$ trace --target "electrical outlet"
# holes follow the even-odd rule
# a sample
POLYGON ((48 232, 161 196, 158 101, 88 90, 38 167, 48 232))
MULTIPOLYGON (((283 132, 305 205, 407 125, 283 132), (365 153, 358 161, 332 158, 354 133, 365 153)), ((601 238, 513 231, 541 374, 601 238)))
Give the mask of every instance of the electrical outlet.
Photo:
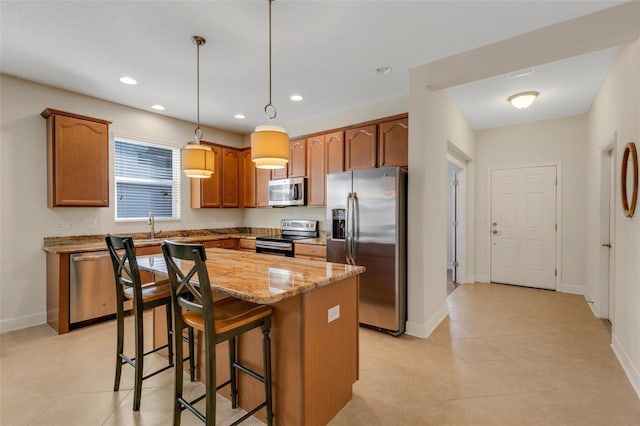
POLYGON ((328 310, 328 323, 332 322, 340 317, 340 305, 336 305, 328 310))

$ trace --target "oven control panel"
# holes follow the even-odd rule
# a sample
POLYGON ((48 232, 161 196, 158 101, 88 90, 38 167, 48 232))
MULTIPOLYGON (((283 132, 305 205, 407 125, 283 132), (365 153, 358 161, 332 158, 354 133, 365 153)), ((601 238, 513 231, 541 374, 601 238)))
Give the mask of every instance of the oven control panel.
POLYGON ((285 219, 281 219, 281 231, 307 231, 316 232, 318 227, 318 221, 312 220, 301 220, 285 219))

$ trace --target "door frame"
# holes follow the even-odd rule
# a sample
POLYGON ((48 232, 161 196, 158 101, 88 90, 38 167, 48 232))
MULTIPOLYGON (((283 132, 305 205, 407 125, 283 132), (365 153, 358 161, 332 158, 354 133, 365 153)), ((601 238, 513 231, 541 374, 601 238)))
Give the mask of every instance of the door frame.
POLYGON ((455 256, 458 260, 458 268, 457 272, 458 284, 471 283, 476 279, 468 279, 466 266, 467 262, 466 256, 467 254, 467 233, 470 228, 467 222, 467 217, 468 213, 467 208, 467 184, 472 185, 472 181, 468 182, 467 173, 467 166, 473 160, 449 140, 447 142, 447 152, 446 161, 453 164, 460 169, 458 173, 458 178, 459 182, 457 190, 458 224, 456 240, 456 252, 455 256))
POLYGON ((600 158, 600 187, 599 196, 600 214, 603 215, 604 206, 611 207, 612 211, 607 213, 609 216, 609 220, 606 225, 608 229, 604 229, 605 224, 600 220, 599 240, 600 246, 598 249, 600 253, 599 272, 598 270, 599 283, 597 287, 598 296, 597 311, 596 316, 599 318, 608 318, 613 325, 616 318, 612 318, 614 313, 608 308, 612 305, 615 311, 615 236, 617 204, 616 202, 617 162, 617 152, 616 148, 617 134, 615 131, 599 148, 600 158), (604 242, 605 233, 609 233, 609 242, 613 245, 608 251, 607 257, 601 252, 605 249, 600 245, 604 242), (606 277, 603 276, 604 262, 609 262, 609 269, 606 277), (605 162, 611 164, 609 173, 605 175, 603 166, 605 162), (610 190, 610 179, 613 179, 614 187, 610 190), (608 198, 604 200, 605 192, 605 185, 608 198), (611 197, 613 197, 613 202, 609 202, 611 197), (609 152, 611 152, 611 160, 609 157, 609 152), (613 301, 609 300, 613 295, 613 301))
MULTIPOLYGON (((555 277, 555 291, 565 292, 563 288, 562 279, 562 265, 561 261, 562 239, 562 214, 561 203, 562 197, 561 162, 552 162, 529 163, 505 166, 488 167, 487 172, 487 203, 486 207, 487 219, 485 222, 486 242, 486 266, 488 273, 488 281, 491 282, 492 275, 491 270, 492 259, 491 240, 490 236, 491 228, 492 182, 492 172, 497 170, 514 169, 555 166, 557 183, 556 188, 556 216, 557 230, 555 234, 556 256, 556 267, 557 273, 555 277)), ((572 291, 565 291, 570 293, 572 291)))

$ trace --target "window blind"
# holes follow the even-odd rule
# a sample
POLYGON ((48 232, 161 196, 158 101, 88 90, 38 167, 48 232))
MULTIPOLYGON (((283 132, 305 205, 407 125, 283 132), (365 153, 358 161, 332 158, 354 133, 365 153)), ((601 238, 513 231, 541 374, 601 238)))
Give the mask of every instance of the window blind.
POLYGON ((180 149, 151 143, 115 138, 114 172, 115 180, 116 220, 134 220, 147 219, 151 211, 156 218, 180 219, 180 149))

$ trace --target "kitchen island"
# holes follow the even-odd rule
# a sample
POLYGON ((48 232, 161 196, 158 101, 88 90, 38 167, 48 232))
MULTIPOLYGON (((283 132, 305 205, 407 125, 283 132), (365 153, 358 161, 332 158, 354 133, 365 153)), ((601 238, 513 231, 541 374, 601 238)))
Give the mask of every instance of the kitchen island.
MULTIPOLYGON (((207 250, 207 266, 211 284, 216 294, 215 298, 234 297, 260 304, 269 304, 273 310, 271 334, 272 344, 272 367, 275 425, 323 425, 328 423, 352 397, 352 385, 358 378, 358 274, 364 272, 364 267, 212 248, 207 250)), ((253 330, 240 338, 238 352, 240 361, 261 372, 261 331, 253 330)), ((239 401, 241 407, 252 407, 264 398, 263 385, 240 373, 239 378, 239 401)), ((166 266, 161 255, 139 257, 139 268, 166 277, 166 266)), ((216 348, 218 383, 226 381, 229 375, 227 346, 225 342, 216 348)), ((166 339, 163 307, 154 313, 154 346, 163 345, 166 339)), ((204 359, 202 341, 196 337, 197 361, 204 359)), ((204 366, 198 361, 198 376, 203 378, 204 366)), ((228 390, 224 387, 220 393, 228 398, 228 390)))

